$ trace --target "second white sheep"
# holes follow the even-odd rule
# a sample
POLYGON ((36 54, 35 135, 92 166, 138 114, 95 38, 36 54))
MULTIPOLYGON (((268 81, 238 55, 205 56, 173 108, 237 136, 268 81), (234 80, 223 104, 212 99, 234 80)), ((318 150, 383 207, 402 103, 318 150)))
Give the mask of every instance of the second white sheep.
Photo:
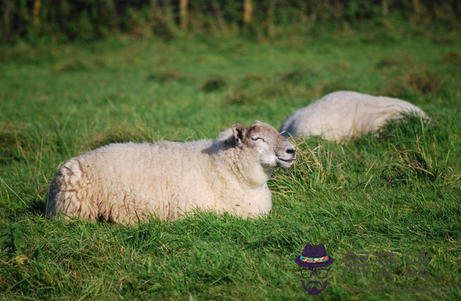
POLYGON ((303 136, 308 137, 312 135, 319 135, 328 140, 338 141, 344 139, 353 138, 377 130, 391 120, 398 119, 410 114, 418 115, 423 118, 427 118, 426 114, 418 107, 406 101, 400 99, 382 96, 375 96, 349 91, 338 91, 326 95, 315 102, 305 107, 293 112, 284 122, 280 128, 280 132, 287 136, 289 134, 295 137, 303 136))

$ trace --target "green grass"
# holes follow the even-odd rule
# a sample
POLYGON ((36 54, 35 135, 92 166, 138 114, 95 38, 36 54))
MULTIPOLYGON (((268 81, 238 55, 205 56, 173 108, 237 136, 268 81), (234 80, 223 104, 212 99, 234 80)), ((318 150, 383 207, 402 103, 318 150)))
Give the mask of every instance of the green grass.
POLYGON ((460 122, 461 70, 460 39, 449 38, 442 45, 435 38, 396 31, 344 32, 315 38, 293 36, 280 41, 210 40, 178 40, 170 42, 119 40, 82 45, 36 48, 21 45, 0 50, 0 298, 7 300, 289 300, 311 298, 301 287, 301 277, 293 260, 300 255, 307 242, 324 244, 335 262, 331 267, 326 290, 316 299, 335 300, 456 300, 461 298, 461 126, 460 122), (214 139, 224 129, 238 122, 247 125, 258 119, 279 127, 288 114, 329 92, 342 89, 401 97, 421 107, 431 118, 431 125, 412 118, 407 124, 390 124, 379 137, 369 135, 340 145, 317 138, 296 142, 298 158, 293 169, 276 171, 269 184, 273 194, 273 209, 269 216, 255 220, 243 220, 232 216, 198 212, 175 222, 152 222, 131 226, 83 221, 49 221, 43 215, 48 186, 59 164, 88 150, 113 142, 133 141, 214 139), (376 260, 380 251, 397 253, 391 276, 381 278, 378 262, 372 263, 366 277, 344 274, 346 253, 370 252, 370 260, 376 260), (405 254, 428 254, 430 277, 406 277, 405 254), (382 287, 401 292, 368 291, 382 287), (409 288, 428 290, 409 293, 409 288), (433 291, 440 287, 452 290, 433 291))

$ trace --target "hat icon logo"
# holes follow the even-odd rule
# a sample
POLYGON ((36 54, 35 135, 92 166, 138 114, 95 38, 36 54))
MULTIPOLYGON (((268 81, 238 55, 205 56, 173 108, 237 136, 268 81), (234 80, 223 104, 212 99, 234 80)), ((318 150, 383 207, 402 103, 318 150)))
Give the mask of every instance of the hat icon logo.
POLYGON ((306 269, 300 269, 301 275, 303 279, 309 279, 309 282, 306 284, 302 279, 302 286, 309 294, 314 295, 318 295, 325 289, 327 284, 327 279, 323 283, 314 279, 316 278, 324 280, 328 275, 329 269, 325 267, 327 267, 334 263, 334 259, 328 255, 325 248, 323 244, 315 245, 315 246, 309 243, 308 242, 302 253, 302 255, 295 258, 293 262, 306 269), (316 285, 321 287, 317 289, 316 285))

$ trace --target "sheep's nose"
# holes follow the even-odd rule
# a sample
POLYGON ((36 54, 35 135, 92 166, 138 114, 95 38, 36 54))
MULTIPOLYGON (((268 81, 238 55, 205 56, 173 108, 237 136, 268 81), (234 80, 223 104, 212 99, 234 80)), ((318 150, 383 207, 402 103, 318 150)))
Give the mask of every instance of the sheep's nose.
POLYGON ((286 151, 286 153, 290 154, 295 155, 295 149, 293 148, 288 148, 286 151))

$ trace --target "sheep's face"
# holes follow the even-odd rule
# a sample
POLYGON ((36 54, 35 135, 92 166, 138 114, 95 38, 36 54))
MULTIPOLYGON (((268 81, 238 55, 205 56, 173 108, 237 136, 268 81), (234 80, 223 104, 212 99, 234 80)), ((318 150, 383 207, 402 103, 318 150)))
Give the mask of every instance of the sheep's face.
POLYGON ((256 120, 250 127, 246 128, 240 124, 235 124, 232 129, 236 143, 239 147, 243 148, 245 147, 254 148, 258 153, 261 166, 265 169, 271 169, 276 167, 289 168, 293 163, 296 157, 295 152, 295 147, 289 142, 274 128, 270 125, 256 120))

